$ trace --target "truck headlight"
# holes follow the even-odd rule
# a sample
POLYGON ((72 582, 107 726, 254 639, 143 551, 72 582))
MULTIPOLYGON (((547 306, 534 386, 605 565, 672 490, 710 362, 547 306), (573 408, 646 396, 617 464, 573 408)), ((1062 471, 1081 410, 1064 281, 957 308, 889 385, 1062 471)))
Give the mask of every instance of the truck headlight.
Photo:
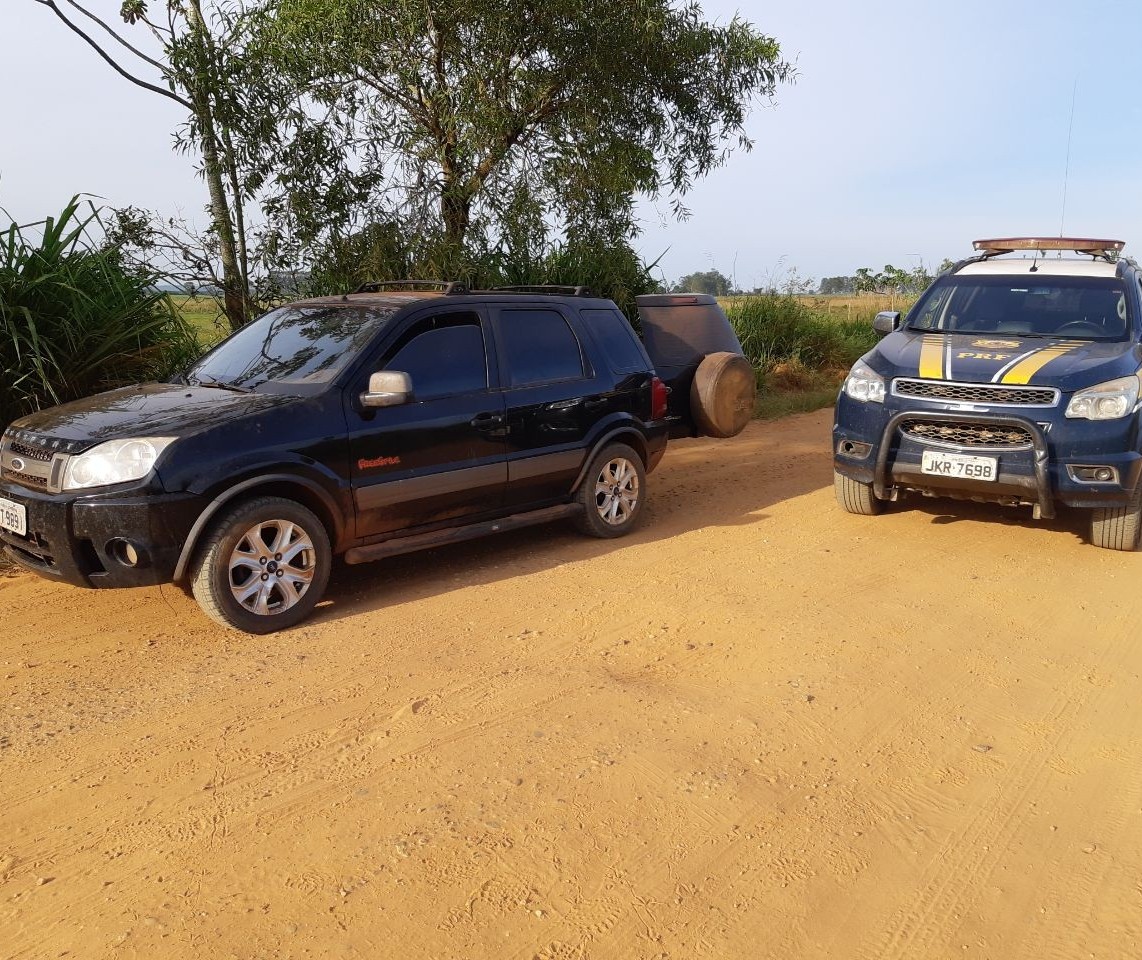
POLYGON ((1067 418, 1098 420, 1110 420, 1122 418, 1133 411, 1139 396, 1139 377, 1135 375, 1113 380, 1075 392, 1064 413, 1067 418))
POLYGON ((885 382, 883 377, 875 372, 862 360, 858 360, 853 366, 844 384, 844 391, 850 398, 862 402, 870 402, 883 403, 885 396, 885 382))
POLYGON ((159 456, 176 439, 169 437, 153 437, 109 441, 98 445, 85 453, 73 457, 68 460, 62 483, 63 491, 116 484, 145 478, 153 468, 159 456))

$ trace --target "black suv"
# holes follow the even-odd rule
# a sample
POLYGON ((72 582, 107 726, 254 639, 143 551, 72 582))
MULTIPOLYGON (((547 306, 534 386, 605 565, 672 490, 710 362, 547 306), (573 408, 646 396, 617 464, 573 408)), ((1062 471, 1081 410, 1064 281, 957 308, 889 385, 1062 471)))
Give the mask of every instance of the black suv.
POLYGON ((668 391, 629 322, 612 302, 583 292, 466 291, 454 283, 429 291, 375 283, 351 295, 298 301, 271 312, 222 341, 176 381, 121 389, 33 414, 13 424, 0 442, 0 536, 10 557, 37 574, 85 587, 121 587, 173 582, 186 586, 213 619, 249 632, 266 633, 295 624, 315 608, 326 587, 334 554, 357 563, 568 516, 590 535, 610 538, 630 532, 645 504, 647 474, 659 464, 669 439, 668 391))

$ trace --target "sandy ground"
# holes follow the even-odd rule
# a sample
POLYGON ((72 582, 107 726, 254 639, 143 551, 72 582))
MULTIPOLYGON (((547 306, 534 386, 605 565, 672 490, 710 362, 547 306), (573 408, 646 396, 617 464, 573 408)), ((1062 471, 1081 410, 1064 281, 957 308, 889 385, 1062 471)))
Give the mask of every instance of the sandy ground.
POLYGON ((0 579, 0 956, 7 958, 818 958, 1101 958, 1142 956, 1142 596, 1142 558, 1086 546, 1082 514, 1034 524, 1028 511, 918 500, 876 518, 847 517, 833 504, 827 411, 749 427, 736 441, 677 443, 653 477, 647 523, 628 540, 603 544, 556 526, 340 572, 315 620, 290 633, 257 639, 217 630, 175 589, 90 594, 21 575, 0 579))

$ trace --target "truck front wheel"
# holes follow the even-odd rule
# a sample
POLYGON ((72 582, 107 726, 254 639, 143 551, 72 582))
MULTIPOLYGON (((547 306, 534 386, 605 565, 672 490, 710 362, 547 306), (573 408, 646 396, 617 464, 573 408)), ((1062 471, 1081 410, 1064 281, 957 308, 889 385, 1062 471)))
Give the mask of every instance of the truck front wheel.
POLYGON ((834 475, 834 489, 837 502, 845 511, 854 514, 868 516, 879 514, 882 508, 883 502, 875 495, 872 484, 855 480, 835 470, 834 475))
POLYGON ((1109 549, 1124 551, 1132 551, 1137 548, 1142 527, 1142 481, 1134 490, 1129 502, 1125 506, 1113 508, 1100 508, 1092 511, 1091 524, 1091 540, 1094 545, 1109 549))

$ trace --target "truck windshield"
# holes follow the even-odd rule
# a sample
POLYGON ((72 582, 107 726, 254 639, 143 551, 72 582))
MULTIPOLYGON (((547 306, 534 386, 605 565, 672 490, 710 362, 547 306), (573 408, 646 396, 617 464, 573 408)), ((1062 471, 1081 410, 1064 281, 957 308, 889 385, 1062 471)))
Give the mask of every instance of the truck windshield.
POLYGON ((1128 302, 1122 280, 1112 277, 1066 276, 989 276, 955 275, 942 278, 931 287, 909 313, 906 328, 912 330, 1006 335, 1100 341, 1122 341, 1130 330, 1128 302))
POLYGON ((186 373, 187 383, 252 389, 265 384, 279 384, 295 388, 328 384, 395 313, 394 309, 335 306, 288 306, 273 311, 242 328, 195 363, 186 373))

